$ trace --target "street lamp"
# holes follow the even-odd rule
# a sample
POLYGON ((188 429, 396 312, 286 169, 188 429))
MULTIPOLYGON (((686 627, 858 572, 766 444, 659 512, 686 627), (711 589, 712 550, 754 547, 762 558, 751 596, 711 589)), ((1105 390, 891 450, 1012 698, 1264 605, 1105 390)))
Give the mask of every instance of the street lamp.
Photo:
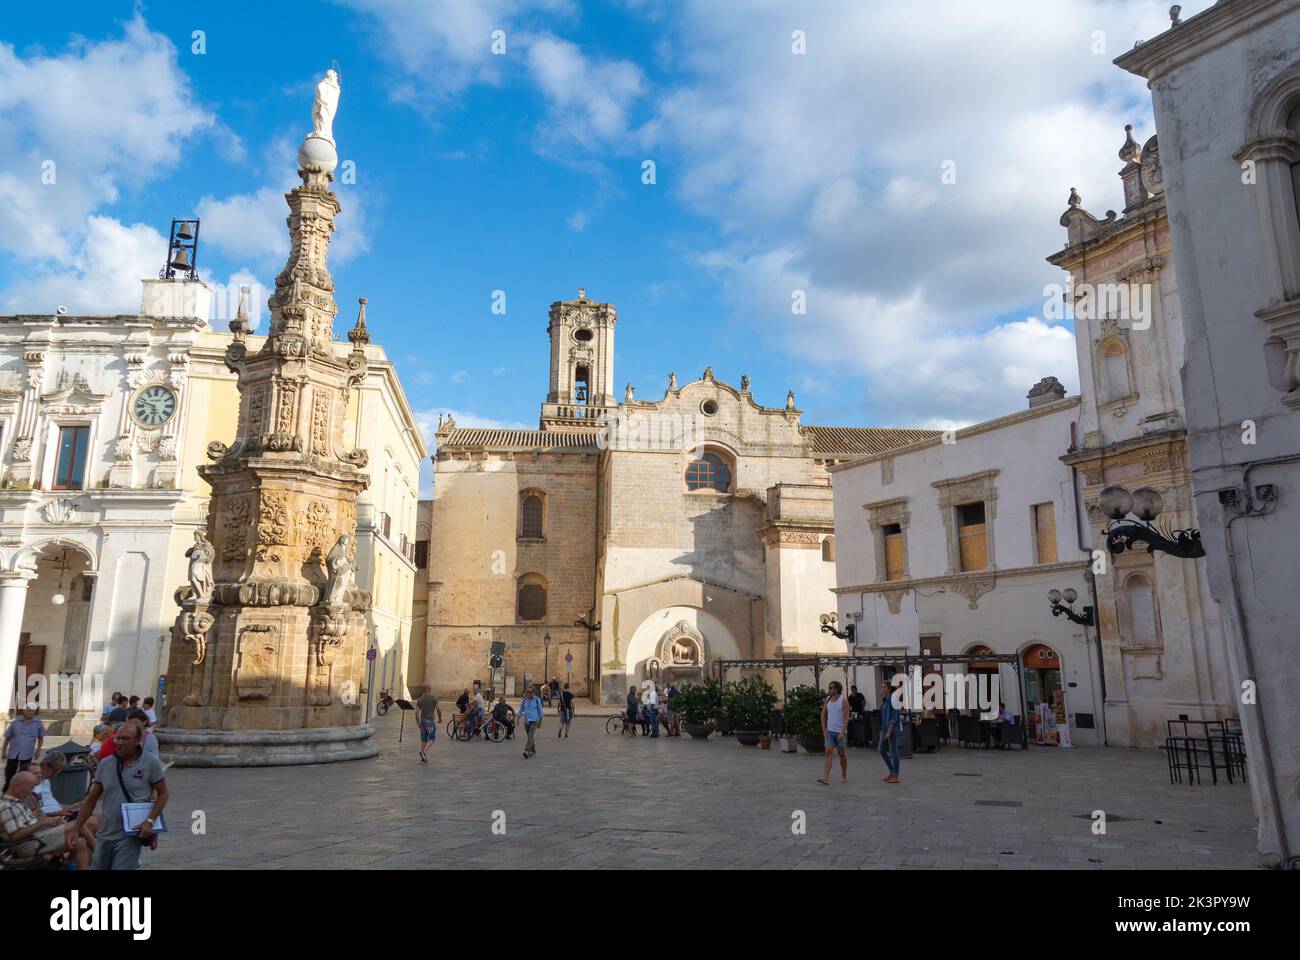
POLYGON ((549 681, 546 675, 549 671, 549 647, 551 643, 551 637, 548 631, 544 636, 544 671, 543 682, 548 683, 549 681))
POLYGON ((1148 552, 1162 551, 1172 556, 1189 559, 1202 558, 1206 555, 1198 529, 1173 530, 1156 526, 1154 522, 1164 508, 1163 499, 1159 492, 1149 487, 1143 487, 1131 492, 1121 485, 1111 485, 1104 488, 1098 496, 1098 504, 1103 512, 1111 521, 1106 530, 1107 546, 1110 553, 1116 555, 1133 548, 1137 542, 1146 542, 1148 552), (1131 513, 1136 519, 1127 519, 1131 513))
POLYGON ((1078 600, 1078 594, 1072 587, 1063 591, 1055 589, 1049 591, 1048 596, 1051 606, 1051 611, 1054 617, 1064 615, 1074 623, 1085 626, 1092 626, 1095 622, 1095 610, 1093 606, 1089 605, 1083 607, 1080 613, 1074 612, 1073 605, 1078 600))
POLYGON ((842 632, 836 626, 838 619, 837 614, 833 612, 820 615, 821 631, 832 634, 840 639, 848 641, 851 647, 855 642, 856 626, 852 623, 847 624, 842 632))

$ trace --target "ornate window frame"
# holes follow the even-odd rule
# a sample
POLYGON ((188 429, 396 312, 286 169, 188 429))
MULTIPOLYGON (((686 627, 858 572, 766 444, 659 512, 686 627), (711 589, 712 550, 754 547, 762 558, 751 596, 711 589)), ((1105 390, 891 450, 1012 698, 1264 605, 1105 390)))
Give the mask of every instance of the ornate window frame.
POLYGON ((546 543, 546 534, 548 527, 548 498, 545 490, 530 487, 519 491, 517 502, 517 540, 522 542, 537 543, 546 543), (541 528, 539 536, 531 536, 525 535, 524 524, 524 506, 529 497, 536 497, 540 500, 541 518, 541 528))
POLYGON ((1138 398, 1131 346, 1123 333, 1119 332, 1117 324, 1112 320, 1109 324, 1103 320, 1101 335, 1094 345, 1094 357, 1093 361, 1096 396, 1101 398, 1097 408, 1104 410, 1121 407, 1126 409, 1134 404, 1138 398), (1118 347, 1122 353, 1127 391, 1120 395, 1114 395, 1104 351, 1113 346, 1118 347))
POLYGON ((875 582, 898 582, 911 578, 910 557, 908 547, 907 529, 910 523, 910 513, 907 496, 864 504, 863 509, 868 513, 868 525, 872 533, 875 561, 875 582), (887 581, 887 565, 884 526, 896 524, 901 528, 903 540, 903 575, 900 581, 887 581))
POLYGON ((1269 302, 1256 311, 1256 317, 1265 323, 1268 331, 1263 344, 1268 381, 1283 395, 1283 405, 1294 412, 1300 410, 1300 206, 1297 202, 1292 166, 1300 161, 1300 136, 1286 126, 1289 116, 1300 104, 1300 63, 1296 63, 1273 79, 1252 104, 1247 125, 1247 141, 1233 157, 1241 164, 1253 163, 1263 259, 1269 286, 1269 302))
POLYGON ((938 504, 944 524, 948 558, 947 574, 951 575, 966 572, 961 570, 959 532, 956 519, 956 507, 977 502, 984 503, 988 563, 985 570, 997 570, 994 530, 995 531, 997 492, 995 479, 1000 471, 993 469, 944 480, 936 481, 931 484, 938 492, 938 504))

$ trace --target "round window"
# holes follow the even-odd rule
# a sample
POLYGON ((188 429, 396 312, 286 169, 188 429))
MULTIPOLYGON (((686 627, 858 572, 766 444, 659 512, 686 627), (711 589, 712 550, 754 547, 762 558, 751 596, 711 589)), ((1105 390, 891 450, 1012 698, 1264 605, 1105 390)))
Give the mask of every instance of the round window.
POLYGON ((588 328, 578 328, 574 334, 574 339, 580 342, 591 342, 594 338, 594 332, 588 328))
POLYGON ((710 416, 716 415, 720 407, 715 399, 707 399, 701 403, 701 410, 705 415, 710 416))

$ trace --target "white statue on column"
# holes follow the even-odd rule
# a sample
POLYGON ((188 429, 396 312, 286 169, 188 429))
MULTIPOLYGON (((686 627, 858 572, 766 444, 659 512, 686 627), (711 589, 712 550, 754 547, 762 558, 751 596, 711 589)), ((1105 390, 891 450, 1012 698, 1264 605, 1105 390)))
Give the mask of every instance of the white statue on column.
POLYGON ((215 559, 215 550, 212 544, 207 540, 202 531, 195 531, 195 543, 186 551, 185 556, 190 559, 188 575, 193 598, 196 602, 205 604, 211 601, 214 587, 213 566, 215 559))
POLYGON ((316 87, 316 95, 313 110, 313 136, 334 143, 332 128, 340 94, 340 86, 336 72, 330 68, 316 87))

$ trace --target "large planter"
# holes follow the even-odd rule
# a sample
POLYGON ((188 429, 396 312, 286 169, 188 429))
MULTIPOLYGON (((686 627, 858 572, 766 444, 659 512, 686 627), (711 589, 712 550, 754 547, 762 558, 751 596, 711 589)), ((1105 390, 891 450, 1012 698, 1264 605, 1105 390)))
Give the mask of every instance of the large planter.
POLYGON ((701 724, 684 722, 681 727, 690 737, 703 740, 708 738, 715 730, 713 723, 705 723, 701 724))
POLYGON ((735 730, 734 734, 738 743, 743 746, 750 747, 757 746, 760 740, 763 736, 767 735, 767 731, 759 730, 735 730))
POLYGON ((799 736, 797 739, 799 746, 803 748, 809 753, 824 754, 825 750, 825 742, 820 736, 799 736))

